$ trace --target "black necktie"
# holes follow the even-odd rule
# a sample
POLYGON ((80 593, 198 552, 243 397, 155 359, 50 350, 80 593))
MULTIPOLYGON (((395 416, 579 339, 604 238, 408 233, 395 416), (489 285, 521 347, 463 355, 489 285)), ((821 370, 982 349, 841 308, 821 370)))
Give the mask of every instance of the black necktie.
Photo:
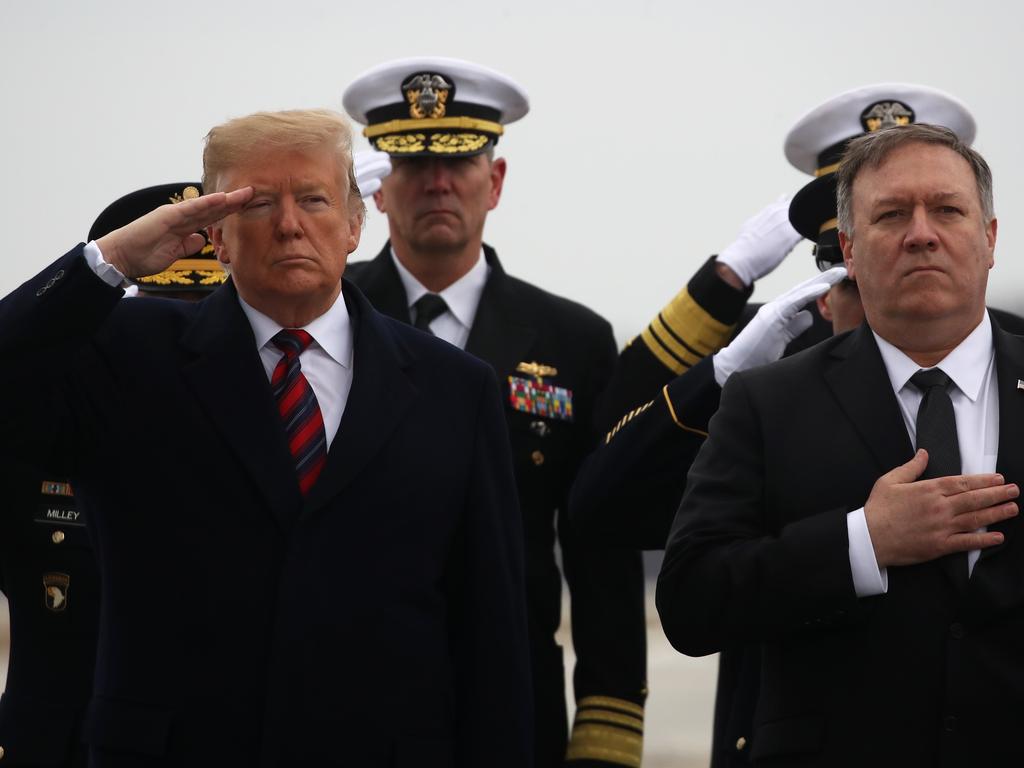
MULTIPOLYGON (((917 447, 928 450, 928 464, 920 479, 927 479, 961 474, 961 464, 953 405, 947 390, 951 380, 944 372, 936 368, 929 370, 920 370, 911 377, 911 381, 923 394, 916 421, 917 447)), ((968 575, 967 552, 957 552, 941 558, 943 566, 950 575, 958 589, 966 590, 968 575)))
POLYGON ((422 296, 414 303, 415 315, 414 327, 429 333, 432 333, 429 326, 431 322, 448 310, 448 306, 442 297, 436 294, 431 293, 427 293, 422 296))
POLYGON ((921 479, 926 479, 961 474, 961 465, 953 406, 947 390, 951 380, 944 372, 936 368, 929 370, 920 370, 911 377, 911 381, 923 394, 916 421, 917 447, 927 449, 929 456, 928 464, 921 479))

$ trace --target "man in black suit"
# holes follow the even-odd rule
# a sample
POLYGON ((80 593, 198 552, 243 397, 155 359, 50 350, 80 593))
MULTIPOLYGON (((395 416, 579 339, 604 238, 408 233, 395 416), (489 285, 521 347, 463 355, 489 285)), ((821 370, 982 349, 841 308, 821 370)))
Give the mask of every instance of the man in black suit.
POLYGON ((351 265, 349 274, 378 310, 437 335, 489 363, 502 384, 526 542, 527 599, 535 709, 536 763, 543 768, 564 765, 638 765, 642 755, 643 707, 646 695, 646 657, 642 567, 639 552, 584 545, 569 532, 565 515, 569 489, 580 463, 596 442, 595 412, 616 355, 610 324, 590 310, 506 274, 493 248, 482 243, 486 216, 499 202, 507 165, 492 149, 507 125, 528 112, 525 91, 508 77, 463 60, 419 57, 387 63, 362 75, 345 91, 344 104, 376 148, 391 153, 393 170, 374 199, 388 218, 390 239, 375 260, 351 265), (555 553, 556 531, 571 600, 572 637, 577 657, 574 680, 577 713, 570 738, 568 730, 562 650, 554 638, 560 622, 562 586, 555 553))
POLYGON ((102 576, 102 609, 94 691, 85 732, 93 765, 308 765, 527 766, 532 751, 520 525, 493 372, 474 359, 377 314, 341 274, 359 236, 363 210, 352 172, 348 125, 334 112, 310 111, 254 114, 212 129, 204 153, 205 196, 163 207, 63 257, 0 303, 0 350, 21 364, 17 375, 3 377, 8 407, 0 418, 18 451, 71 477, 79 504, 87 511, 102 576), (122 279, 154 274, 204 245, 197 229, 207 225, 219 259, 231 269, 233 278, 200 304, 143 299, 120 302, 122 279), (178 480, 196 452, 218 457, 217 471, 183 486, 178 480), (175 418, 179 431, 158 433, 125 416, 156 410, 175 418))
POLYGON ((950 130, 922 124, 887 129, 852 141, 839 171, 839 230, 846 266, 859 287, 867 323, 782 362, 730 376, 706 443, 692 467, 682 505, 674 522, 658 587, 658 606, 668 638, 683 652, 699 655, 740 643, 760 642, 762 691, 756 711, 752 761, 763 765, 1017 765, 1024 754, 1014 731, 1024 682, 1020 653, 1024 608, 1016 499, 1024 467, 1014 425, 1024 416, 1020 377, 1024 371, 1024 343, 991 323, 983 301, 996 238, 989 167, 950 130))

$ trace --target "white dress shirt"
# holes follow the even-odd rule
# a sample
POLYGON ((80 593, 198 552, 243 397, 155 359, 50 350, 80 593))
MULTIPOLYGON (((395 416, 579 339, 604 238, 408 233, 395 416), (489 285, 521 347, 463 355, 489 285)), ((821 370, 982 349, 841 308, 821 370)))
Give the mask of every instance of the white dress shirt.
MULTIPOLYGON (((312 336, 313 342, 299 355, 301 370, 310 384, 317 399, 323 418, 328 449, 337 433, 352 385, 354 348, 351 322, 343 297, 340 293, 331 308, 303 328, 312 336)), ((269 382, 276 364, 284 355, 270 340, 284 327, 249 305, 239 295, 239 302, 252 328, 258 351, 269 382)), ((87 244, 83 254, 90 269, 108 284, 117 288, 124 280, 124 276, 104 259, 94 241, 87 244)))
MULTIPOLYGON (((432 321, 429 327, 433 334, 461 349, 465 348, 480 301, 485 286, 490 273, 490 268, 481 252, 477 261, 469 272, 444 289, 439 294, 446 302, 448 309, 432 321)), ((410 315, 414 314, 413 306, 417 300, 430 291, 399 261, 392 247, 391 257, 400 277, 407 299, 410 315)))
MULTIPOLYGON (((999 434, 999 401, 991 321, 987 313, 978 327, 937 365, 954 382, 949 391, 955 415, 962 474, 992 473, 996 469, 999 434)), ((878 567, 862 507, 847 517, 850 559, 856 593, 860 597, 884 593, 887 588, 887 573, 878 567)), ((923 395, 909 380, 921 367, 895 346, 875 334, 876 341, 901 411, 912 445, 916 445, 916 417, 923 395)), ((968 568, 971 573, 981 551, 973 550, 968 553, 968 568)))

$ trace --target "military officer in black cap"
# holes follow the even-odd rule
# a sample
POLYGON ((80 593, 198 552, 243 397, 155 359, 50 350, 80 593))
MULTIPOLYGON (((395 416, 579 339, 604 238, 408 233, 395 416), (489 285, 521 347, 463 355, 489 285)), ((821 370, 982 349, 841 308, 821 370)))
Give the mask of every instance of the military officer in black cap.
MULTIPOLYGON (((7 685, 0 702, 0 764, 19 766, 85 766, 87 753, 80 741, 81 721, 91 694, 99 604, 99 576, 93 549, 86 531, 85 512, 75 508, 73 486, 65 479, 37 474, 33 471, 9 466, 0 475, 0 497, 11 512, 0 517, 0 586, 9 599, 11 622, 11 646, 7 685)), ((209 247, 193 258, 180 260, 163 273, 137 282, 141 293, 196 301, 223 283, 227 275, 209 247)), ((179 183, 150 187, 124 196, 106 208, 91 227, 88 240, 95 240, 161 205, 200 196, 199 183, 179 183)))
POLYGON ((568 533, 564 518, 569 489, 580 462, 596 441, 595 411, 616 355, 610 324, 588 309, 507 275, 494 250, 482 240, 486 214, 498 204, 507 164, 492 151, 506 125, 526 115, 528 104, 524 89, 504 75, 462 60, 420 57, 390 62, 361 75, 344 93, 344 106, 353 118, 367 126, 364 132, 374 148, 390 153, 394 169, 374 198, 389 220, 390 240, 373 261, 350 264, 346 272, 378 309, 447 340, 492 364, 505 388, 506 411, 526 539, 526 578, 535 701, 536 766, 638 766, 641 761, 646 660, 642 570, 639 553, 585 546, 568 533), (562 651, 553 638, 560 622, 561 582, 555 558, 556 529, 571 598, 573 640, 577 657, 575 673, 576 716, 570 739, 568 735, 562 651))

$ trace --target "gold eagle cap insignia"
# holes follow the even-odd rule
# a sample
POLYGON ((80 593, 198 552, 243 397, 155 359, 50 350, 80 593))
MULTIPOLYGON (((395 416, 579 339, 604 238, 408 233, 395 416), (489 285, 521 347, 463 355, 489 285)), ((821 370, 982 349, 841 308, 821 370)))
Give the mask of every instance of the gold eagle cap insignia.
POLYGON ((545 365, 534 361, 532 362, 520 362, 516 368, 517 372, 524 373, 535 377, 539 379, 544 377, 548 377, 557 375, 558 371, 556 367, 545 365))
POLYGON ((179 193, 172 195, 169 199, 170 202, 175 204, 200 197, 201 195, 197 187, 191 185, 186 187, 179 193))
POLYGON ((409 105, 409 116, 414 119, 438 119, 444 117, 446 113, 448 99, 453 87, 451 83, 440 74, 428 73, 421 73, 408 78, 401 87, 404 96, 409 105))
POLYGON ((910 107, 900 101, 881 101, 871 105, 861 113, 861 122, 866 132, 874 132, 886 128, 914 123, 914 112, 910 107))

